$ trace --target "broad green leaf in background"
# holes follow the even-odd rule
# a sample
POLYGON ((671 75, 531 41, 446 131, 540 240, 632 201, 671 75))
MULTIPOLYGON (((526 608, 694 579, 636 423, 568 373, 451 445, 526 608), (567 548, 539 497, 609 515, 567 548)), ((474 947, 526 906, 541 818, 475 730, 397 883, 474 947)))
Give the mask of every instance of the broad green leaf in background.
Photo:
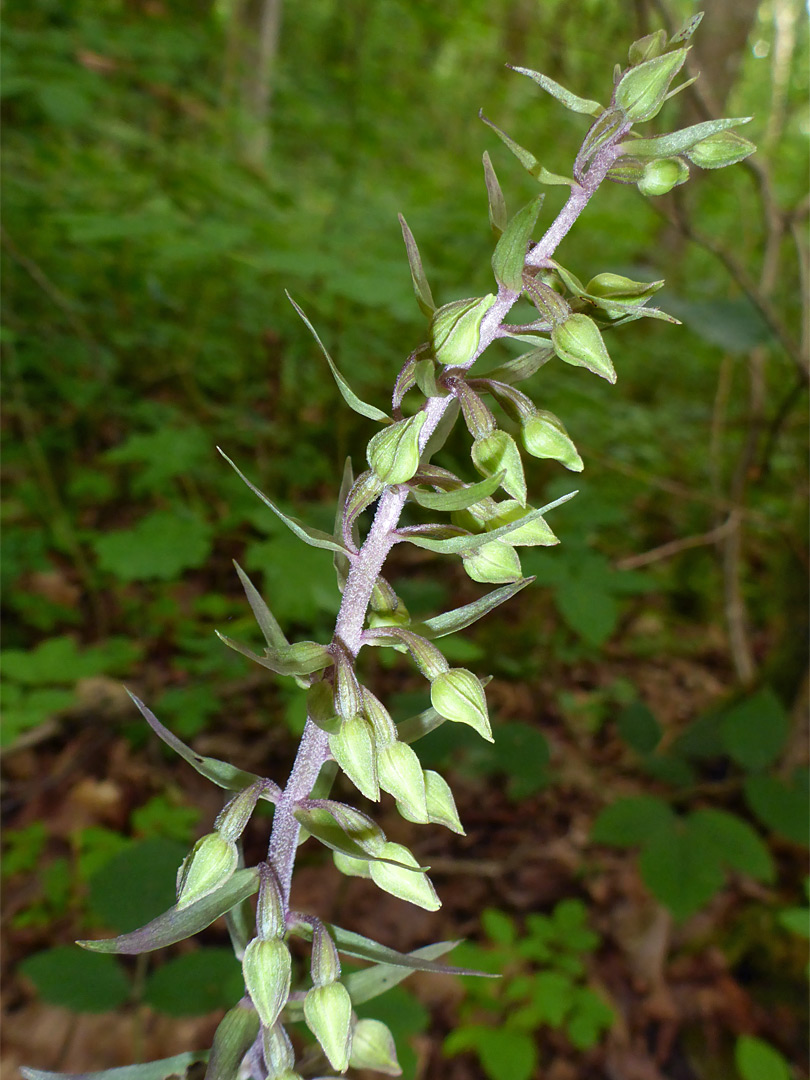
POLYGON ((674 820, 674 814, 669 805, 657 797, 645 795, 618 799, 601 811, 592 827, 590 836, 591 842, 626 847, 630 847, 644 844, 660 833, 668 835, 674 820))
POLYGON ((94 956, 72 945, 65 945, 34 954, 21 963, 20 970, 33 981, 42 999, 50 1004, 62 1006, 77 1012, 103 1013, 117 1009, 128 999, 132 991, 130 980, 117 960, 110 956, 94 956))
POLYGON ((676 920, 680 921, 692 915, 711 899, 723 886, 725 877, 712 841, 708 840, 700 828, 690 829, 688 820, 672 827, 657 830, 647 841, 641 854, 639 863, 642 879, 655 897, 671 911, 676 920))
POLYGON ((244 988, 241 967, 230 948, 204 947, 166 961, 148 977, 144 991, 144 1000, 156 1010, 175 1017, 204 1015, 215 1010, 231 1007, 243 996, 244 988))
POLYGON ((213 530, 210 524, 195 514, 180 508, 174 511, 156 510, 143 517, 130 529, 114 531, 94 536, 91 542, 98 559, 99 567, 123 582, 173 580, 188 569, 197 569, 205 563, 211 551, 213 530))
POLYGON ((789 730, 789 717, 777 696, 769 687, 765 687, 744 699, 723 714, 721 730, 725 748, 734 761, 743 768, 752 771, 760 770, 774 763, 784 746, 789 730))
POLYGON ((744 790, 747 803, 762 823, 783 837, 797 844, 810 847, 810 770, 798 769, 788 783, 775 776, 758 774, 745 777, 744 790))
POLYGON ((129 845, 102 865, 89 881, 89 904, 92 912, 101 924, 120 933, 129 932, 150 921, 174 903, 177 869, 189 850, 185 846, 159 836, 129 845))
POLYGON ((735 1062, 740 1080, 791 1080, 791 1069, 783 1055, 767 1042, 754 1036, 743 1035, 738 1038, 735 1047, 735 1062))

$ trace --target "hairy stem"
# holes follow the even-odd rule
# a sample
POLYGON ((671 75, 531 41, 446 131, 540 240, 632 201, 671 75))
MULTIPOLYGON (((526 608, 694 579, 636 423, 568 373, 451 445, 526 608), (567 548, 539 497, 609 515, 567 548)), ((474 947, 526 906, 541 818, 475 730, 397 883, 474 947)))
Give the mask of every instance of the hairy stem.
MULTIPOLYGON (((407 496, 406 487, 393 486, 386 489, 380 497, 373 523, 347 578, 337 619, 334 639, 354 656, 359 652, 363 627, 375 582, 396 539, 395 533, 407 496)), ((308 719, 288 782, 276 806, 267 859, 275 870, 284 900, 285 908, 289 908, 290 891, 300 827, 294 815, 295 807, 308 796, 323 765, 330 757, 328 735, 308 719)), ((618 156, 618 146, 630 127, 629 122, 620 127, 599 150, 581 184, 575 184, 564 206, 545 234, 529 251, 525 264, 534 267, 545 266, 589 202, 618 156)), ((495 302, 482 321, 477 349, 463 367, 468 370, 498 336, 507 315, 520 296, 502 285, 495 302)), ((430 397, 424 407, 426 418, 420 433, 420 449, 424 448, 453 399, 448 397, 430 397)))

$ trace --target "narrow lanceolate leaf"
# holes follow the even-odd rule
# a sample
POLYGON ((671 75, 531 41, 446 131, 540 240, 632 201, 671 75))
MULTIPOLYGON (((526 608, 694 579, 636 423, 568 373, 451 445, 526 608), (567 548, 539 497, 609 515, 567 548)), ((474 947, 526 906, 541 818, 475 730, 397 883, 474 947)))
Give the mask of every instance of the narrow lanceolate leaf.
POLYGON ((524 148, 489 120, 480 111, 479 116, 487 126, 489 126, 531 175, 540 182, 552 185, 564 183, 575 186, 577 181, 552 173, 541 164, 534 154, 524 148))
POLYGON ((411 489, 410 496, 417 504, 427 509, 438 510, 449 512, 465 509, 495 492, 500 486, 504 476, 503 471, 474 484, 466 485, 450 490, 435 492, 425 491, 417 487, 411 489))
MULTIPOLYGON (((219 786, 228 790, 239 791, 262 779, 256 775, 214 758, 206 757, 195 752, 159 722, 152 712, 137 697, 127 690, 128 694, 149 725, 158 737, 185 760, 199 773, 219 786)), ((277 786, 267 781, 264 796, 274 802, 280 793, 277 786)))
POLYGON ((418 304, 425 315, 431 317, 436 308, 424 271, 420 254, 415 239, 402 214, 398 215, 402 231, 407 253, 414 290, 418 304))
POLYGON ((316 529, 305 525, 297 519, 285 514, 247 478, 221 448, 217 448, 220 454, 249 488, 254 492, 293 533, 310 546, 348 554, 344 545, 322 530, 316 529))
MULTIPOLYGON (((481 598, 448 612, 433 617, 413 626, 415 632, 429 639, 436 639, 459 631, 471 625, 515 595, 533 581, 534 577, 529 577, 491 591, 481 598)), ((399 738, 403 737, 400 729, 399 738)))
MULTIPOLYGON (((374 999, 400 983, 412 973, 413 969, 405 966, 379 963, 360 971, 354 972, 346 976, 344 982, 355 1006, 374 999)), ((443 941, 416 949, 405 955, 417 960, 435 961, 452 950, 460 942, 454 941, 443 941)))
POLYGON ((681 30, 672 36, 669 43, 671 45, 689 41, 694 34, 701 22, 704 16, 704 11, 699 11, 689 19, 684 25, 681 30))
POLYGON ((282 651, 289 647, 289 642, 268 606, 241 567, 234 561, 234 565, 252 610, 269 648, 275 651, 282 651))
POLYGON ((272 653, 268 650, 264 656, 260 656, 247 646, 216 631, 216 635, 224 644, 258 664, 279 675, 300 677, 322 671, 333 663, 333 659, 324 647, 314 642, 297 642, 282 653, 272 653))
POLYGON ((135 955, 156 950, 186 939, 201 931, 232 908, 258 891, 259 877, 257 868, 238 869, 225 885, 197 901, 181 909, 175 906, 143 927, 112 939, 84 940, 76 942, 84 948, 94 952, 135 955))
MULTIPOLYGON (((294 811, 294 816, 307 830, 314 837, 327 847, 350 858, 368 862, 375 861, 389 862, 408 870, 415 869, 409 865, 394 858, 385 857, 379 854, 385 843, 384 834, 380 843, 375 835, 370 841, 360 835, 356 838, 343 828, 326 809, 319 807, 308 808, 300 807, 294 811)), ((418 867, 419 872, 426 872, 427 867, 418 867)))
POLYGON ((216 1030, 208 1066, 204 1080, 237 1080, 242 1060, 252 1045, 259 1031, 260 1023, 256 1012, 245 999, 227 1012, 216 1030))
POLYGON ((604 111, 602 106, 596 101, 579 97, 566 89, 545 75, 526 68, 507 65, 513 70, 530 78, 570 110, 579 113, 587 114, 597 117, 604 111))
MULTIPOLYGON (((347 457, 345 461, 336 507, 335 522, 333 536, 337 543, 344 542, 344 516, 346 500, 354 482, 354 475, 351 458, 347 457)), ((333 561, 340 591, 342 594, 352 564, 344 553, 333 552, 333 561)), ((348 531, 354 548, 359 549, 360 541, 358 526, 356 519, 348 531)))
POLYGON ((516 522, 511 522, 485 533, 460 535, 437 540, 411 532, 406 534, 400 533, 400 538, 408 541, 416 546, 440 553, 466 555, 487 544, 497 541, 539 517, 548 509, 554 508, 574 496, 573 492, 545 508, 529 511, 524 518, 516 522))
POLYGON ((288 292, 286 292, 287 297, 294 308, 311 333, 322 352, 328 364, 340 392, 347 404, 356 412, 370 419, 385 422, 390 422, 390 418, 386 413, 372 405, 361 400, 351 389, 349 385, 337 368, 310 321, 299 306, 292 298, 288 292))
POLYGON ((489 218, 491 227, 496 237, 500 237, 507 226, 507 211, 504 196, 488 153, 484 151, 483 158, 485 180, 488 196, 489 218))
MULTIPOLYGON (((444 945, 448 946, 445 952, 455 947, 459 942, 447 942, 406 953, 399 952, 362 935, 331 924, 325 924, 337 946, 339 953, 379 964, 405 969, 409 971, 427 971, 437 973, 460 975, 480 975, 484 974, 473 969, 461 968, 441 963, 426 955, 428 949, 436 949, 444 945)), ((301 923, 296 926, 294 932, 309 941, 313 935, 312 928, 307 924, 301 923)), ((483 977, 497 977, 489 974, 483 977)))
POLYGON ((527 252, 527 246, 531 239, 545 195, 540 194, 516 214, 506 228, 496 246, 492 259, 492 266, 495 277, 498 282, 514 292, 519 293, 523 287, 523 273, 527 252))
POLYGON ((21 1066, 19 1071, 25 1080, 185 1080, 189 1075, 193 1067, 205 1063, 210 1055, 207 1050, 181 1053, 172 1057, 150 1062, 96 1071, 77 1073, 62 1073, 21 1066))
POLYGON ((713 120, 693 125, 675 132, 655 137, 628 141, 622 145, 622 149, 636 158, 649 160, 667 157, 686 152, 708 137, 751 121, 753 117, 740 117, 713 120))

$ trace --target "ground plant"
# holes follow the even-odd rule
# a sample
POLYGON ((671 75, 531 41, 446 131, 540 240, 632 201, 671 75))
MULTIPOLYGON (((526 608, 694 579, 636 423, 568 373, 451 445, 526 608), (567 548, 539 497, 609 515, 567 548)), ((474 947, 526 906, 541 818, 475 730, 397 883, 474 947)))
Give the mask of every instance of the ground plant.
MULTIPOLYGON (((295 907, 291 900, 298 850, 306 840, 326 847, 343 876, 369 878, 377 888, 431 913, 442 905, 428 870, 406 846, 389 839, 366 808, 390 795, 404 820, 465 834, 448 781, 421 760, 413 745, 437 732, 474 732, 493 752, 514 801, 541 791, 547 781, 544 749, 516 724, 503 732, 508 749, 499 753, 487 702, 483 657, 466 660, 456 640, 439 646, 533 584, 537 549, 556 546, 553 512, 577 495, 571 486, 537 509, 529 503, 524 454, 580 474, 586 461, 560 418, 517 387, 537 374, 551 381, 560 362, 614 384, 618 376, 608 350, 615 329, 642 320, 679 321, 652 302, 663 281, 637 280, 598 265, 576 273, 557 259, 558 250, 605 182, 631 186, 651 200, 674 191, 699 172, 743 162, 756 148, 736 130, 752 118, 706 119, 660 135, 637 130, 692 82, 683 72, 701 16, 695 14, 680 31, 656 30, 633 42, 598 101, 580 96, 548 76, 518 65, 513 72, 552 98, 587 129, 566 176, 542 164, 543 147, 527 150, 486 116, 482 119, 540 187, 564 189, 565 202, 555 217, 544 221, 542 191, 511 215, 489 152, 482 159, 494 249, 489 292, 437 305, 413 231, 399 218, 416 300, 426 320, 426 332, 394 377, 390 406, 384 409, 358 395, 294 295, 288 301, 309 331, 345 405, 379 427, 361 456, 346 459, 333 526, 294 517, 256 485, 258 470, 227 444, 219 451, 272 521, 267 540, 253 550, 248 571, 272 554, 292 625, 308 615, 320 629, 331 597, 325 585, 302 611, 294 582, 303 575, 294 544, 313 548, 321 564, 331 556, 341 602, 325 641, 291 639, 243 567, 235 569, 263 641, 218 636, 236 655, 287 681, 288 726, 301 732, 295 763, 285 783, 191 749, 184 740, 211 723, 211 694, 202 694, 186 717, 167 693, 166 709, 130 696, 154 735, 226 796, 212 830, 197 840, 179 864, 175 896, 162 913, 141 923, 136 889, 145 865, 175 859, 195 820, 166 802, 140 815, 140 838, 121 844, 107 833, 76 834, 78 883, 90 889, 90 907, 120 936, 79 942, 106 960, 101 986, 87 967, 86 1001, 127 1001, 136 991, 116 957, 141 956, 187 940, 224 916, 233 951, 209 948, 181 955, 138 983, 139 999, 181 1017, 230 1004, 209 1048, 94 1075, 114 1080, 161 1080, 204 1068, 206 1080, 325 1080, 353 1069, 400 1075, 395 1039, 387 1025, 363 1009, 416 971, 476 980, 458 1028, 444 1043, 447 1055, 474 1051, 493 1080, 505 1076, 498 1038, 509 1035, 513 1077, 530 1077, 536 1066, 536 1034, 560 1028, 577 1048, 591 1048, 613 1021, 611 1009, 587 983, 584 955, 599 945, 579 900, 561 901, 550 916, 534 916, 523 934, 499 911, 482 916, 495 950, 471 949, 454 964, 445 959, 457 943, 443 940, 405 953, 295 907), (431 557, 458 557, 471 582, 494 587, 474 601, 434 614, 405 603, 385 564, 400 544, 431 557), (426 682, 431 705, 402 720, 369 686, 363 663, 372 651, 381 664, 406 656, 426 682), (252 818, 272 813, 267 856, 247 866, 241 841, 252 818), (458 426, 470 466, 438 464, 458 426), (509 1017, 499 1036, 479 1023, 478 1013, 509 1017), (341 775, 356 789, 352 804, 332 792, 341 775), (542 757, 533 775, 518 758, 529 747, 542 757), (510 351, 493 364, 485 355, 496 342, 510 351)), ((606 846, 642 847, 641 877, 676 919, 685 918, 718 893, 727 872, 740 871, 767 885, 776 876, 773 861, 754 829, 731 812, 699 808, 679 815, 664 798, 620 799, 595 822, 592 840, 606 846), (680 854, 675 873, 667 859, 673 849, 680 854)), ((93 541, 98 565, 131 581, 164 581, 204 563, 212 542, 198 493, 191 489, 183 516, 155 509, 132 530, 113 531, 93 541), (150 570, 149 555, 167 547, 172 556, 150 570)), ((113 638, 105 649, 78 651, 71 637, 55 638, 36 652, 11 655, 13 738, 72 700, 57 667, 115 676, 133 658, 126 643, 113 638)), ((593 551, 577 548, 548 583, 578 650, 599 650, 618 622, 617 595, 644 595, 644 574, 622 579, 593 551), (597 600, 589 611, 581 603, 583 580, 597 600)), ((769 782, 793 796, 798 782, 773 780, 765 771, 782 751, 788 722, 767 692, 756 707, 772 717, 772 746, 748 738, 744 704, 715 720, 721 752, 740 770, 747 801, 765 824, 796 835, 795 815, 769 812, 769 782)), ((180 441, 137 435, 107 455, 112 464, 133 468, 148 490, 201 460, 204 430, 194 427, 180 441)), ((643 767, 663 774, 654 719, 625 711, 622 732, 643 767)), ((68 953, 54 949, 47 964, 32 957, 28 975, 57 995, 68 953)), ((746 1080, 777 1052, 754 1038, 738 1046, 738 1069, 746 1080)), ((37 861, 43 840, 29 828, 14 839, 19 866, 37 861)), ((667 758, 674 789, 699 755, 686 749, 667 758)), ((205 647, 189 658, 189 670, 202 678, 222 672, 205 647)), ((206 598, 201 615, 231 619, 233 609, 206 598)), ((54 1077, 32 1065, 23 1070, 26 1080, 54 1077)), ((60 866, 67 906, 72 882, 67 865, 60 866)))

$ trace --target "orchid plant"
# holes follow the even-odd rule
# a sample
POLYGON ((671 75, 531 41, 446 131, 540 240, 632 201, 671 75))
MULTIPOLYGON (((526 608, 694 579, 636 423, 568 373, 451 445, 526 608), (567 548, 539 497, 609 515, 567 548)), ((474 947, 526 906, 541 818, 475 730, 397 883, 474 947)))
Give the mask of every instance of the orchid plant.
MULTIPOLYGON (((266 643, 262 654, 224 636, 223 642, 277 675, 294 679, 306 697, 308 719, 285 787, 189 749, 135 697, 134 703, 155 733, 201 774, 231 794, 212 831, 198 841, 178 871, 176 905, 146 926, 113 939, 79 942, 92 951, 137 955, 188 939, 224 915, 244 975, 245 995, 220 1022, 211 1049, 123 1070, 128 1080, 159 1080, 207 1061, 206 1080, 295 1080, 358 1068, 399 1075, 392 1033, 380 1021, 357 1018, 354 1009, 417 970, 475 974, 443 962, 453 943, 442 942, 405 954, 289 906, 297 849, 308 837, 328 847, 340 872, 370 878, 378 888, 433 912, 441 903, 424 867, 404 845, 390 841, 368 813, 330 796, 339 769, 372 804, 387 791, 406 820, 464 832, 449 785, 436 771, 424 770, 412 744, 444 722, 464 724, 493 741, 484 688, 487 680, 448 662, 435 642, 472 624, 531 583, 521 572, 519 548, 557 544, 546 516, 565 499, 536 509, 530 506, 517 433, 526 453, 579 473, 584 464, 562 421, 516 387, 555 358, 616 382, 602 332, 644 317, 677 322, 649 302, 664 282, 635 281, 606 271, 583 282, 554 258, 558 247, 604 181, 635 185, 644 196, 659 196, 688 180, 691 167, 715 169, 744 160, 755 148, 732 129, 751 118, 717 119, 649 138, 635 132, 634 125, 655 118, 666 101, 692 81, 672 86, 684 66, 699 14, 671 38, 661 29, 631 44, 628 67, 616 67, 608 104, 580 98, 540 72, 514 67, 569 110, 592 119, 568 176, 555 175, 489 120, 484 120, 540 185, 565 185, 569 198, 538 240, 533 239, 542 210, 542 193, 511 217, 488 153, 483 160, 493 247, 494 292, 436 307, 414 237, 400 218, 417 303, 428 320, 427 340, 413 350, 395 380, 390 412, 362 400, 351 390, 304 312, 290 299, 321 351, 346 404, 381 427, 366 446, 366 468, 356 476, 347 461, 332 535, 288 516, 226 457, 242 479, 303 543, 332 552, 342 598, 331 642, 290 641, 241 567, 235 567, 266 643), (393 546, 405 543, 439 554, 459 556, 469 578, 497 588, 463 607, 426 618, 409 614, 383 570, 393 546), (362 648, 392 648, 408 654, 430 686, 431 708, 399 724, 357 673, 362 648), (260 799, 274 805, 267 857, 257 866, 245 867, 239 840, 260 799), (472 481, 433 463, 460 414, 471 436, 472 481), (480 374, 479 360, 501 338, 526 344, 522 354, 480 374), (298 1062, 286 1025, 302 1019, 320 1045, 298 1062), (289 945, 291 936, 312 942, 309 978, 297 977, 289 945), (519 325, 506 318, 521 297, 534 307, 532 320, 519 325), (412 505, 442 518, 427 524, 402 517, 412 505), (340 955, 366 960, 367 968, 342 976, 340 955), (359 518, 376 504, 372 524, 361 538, 359 518), (496 402, 512 423, 502 427, 486 399, 496 402)), ((25 1068, 26 1080, 54 1076, 25 1068)))

